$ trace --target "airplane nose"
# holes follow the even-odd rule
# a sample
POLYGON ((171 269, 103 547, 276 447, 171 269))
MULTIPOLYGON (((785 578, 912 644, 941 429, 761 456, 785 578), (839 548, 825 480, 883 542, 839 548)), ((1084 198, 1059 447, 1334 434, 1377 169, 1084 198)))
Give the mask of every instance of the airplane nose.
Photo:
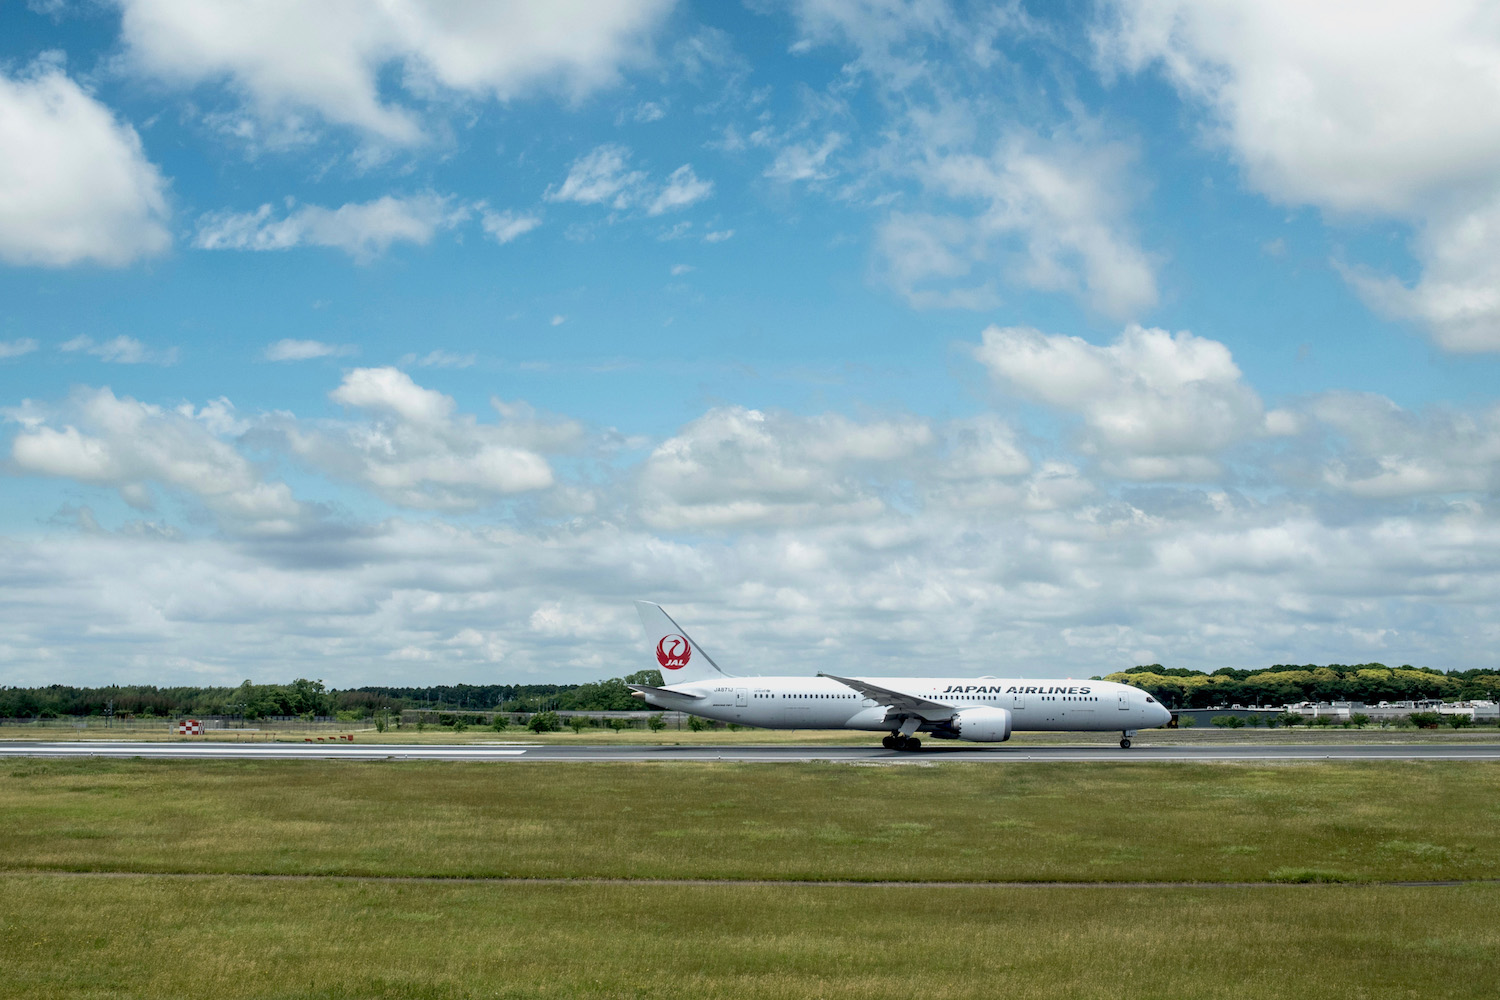
POLYGON ((1154 725, 1158 727, 1168 724, 1171 720, 1172 714, 1165 706, 1158 704, 1153 706, 1157 720, 1154 725))

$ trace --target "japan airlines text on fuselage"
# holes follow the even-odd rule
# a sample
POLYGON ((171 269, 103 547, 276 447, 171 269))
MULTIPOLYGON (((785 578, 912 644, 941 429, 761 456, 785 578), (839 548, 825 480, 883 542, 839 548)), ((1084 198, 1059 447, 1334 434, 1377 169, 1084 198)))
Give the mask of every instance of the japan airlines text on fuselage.
POLYGON ((1120 731, 1124 747, 1136 730, 1161 726, 1170 721, 1171 713, 1141 689, 1110 682, 983 678, 843 677, 821 674, 817 676, 734 677, 726 674, 659 605, 636 602, 665 684, 661 687, 633 685, 636 695, 655 708, 682 711, 715 720, 766 728, 836 728, 890 733, 884 744, 894 748, 918 746, 914 733, 979 742, 1003 742, 1016 730, 1047 731, 1120 731))

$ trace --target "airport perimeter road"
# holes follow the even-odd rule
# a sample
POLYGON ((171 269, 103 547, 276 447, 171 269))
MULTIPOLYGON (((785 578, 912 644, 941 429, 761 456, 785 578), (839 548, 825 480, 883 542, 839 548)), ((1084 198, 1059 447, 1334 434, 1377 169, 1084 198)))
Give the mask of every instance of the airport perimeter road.
POLYGON ((161 743, 76 741, 0 743, 0 757, 188 759, 258 759, 441 760, 511 762, 629 762, 714 761, 766 763, 820 761, 847 762, 983 762, 992 763, 1129 761, 1142 762, 1215 762, 1339 760, 1500 760, 1500 744, 1473 745, 1451 744, 1353 744, 1337 745, 1137 746, 1128 750, 1111 747, 1055 746, 929 746, 911 754, 874 747, 720 746, 639 746, 316 744, 271 743, 247 744, 204 742, 161 743))

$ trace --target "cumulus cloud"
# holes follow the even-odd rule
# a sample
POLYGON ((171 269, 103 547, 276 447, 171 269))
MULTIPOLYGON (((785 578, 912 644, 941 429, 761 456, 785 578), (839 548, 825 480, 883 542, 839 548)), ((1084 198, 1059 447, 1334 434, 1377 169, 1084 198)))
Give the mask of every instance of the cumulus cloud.
POLYGON ((0 360, 15 358, 34 352, 39 348, 38 342, 32 338, 20 338, 10 341, 0 341, 0 360))
POLYGON ((685 164, 672 172, 665 187, 657 194, 648 210, 648 214, 654 216, 688 207, 711 196, 714 186, 712 182, 699 179, 690 165, 685 164))
POLYGON ((55 60, 42 60, 16 77, 0 72, 0 148, 9 152, 0 157, 0 259, 10 264, 60 267, 90 262, 116 267, 165 252, 170 246, 166 184, 157 167, 147 159, 137 132, 70 79, 55 60))
POLYGON ((96 342, 90 337, 82 334, 61 344, 58 349, 65 353, 84 353, 108 363, 127 364, 175 364, 178 358, 178 349, 174 347, 160 351, 151 349, 135 338, 121 335, 104 342, 96 342))
POLYGON ((606 144, 598 147, 573 162, 566 177, 559 187, 548 189, 545 196, 547 200, 559 202, 572 202, 589 205, 606 203, 617 209, 625 209, 635 200, 646 178, 644 172, 628 170, 630 151, 616 144, 606 144))
POLYGON ((277 219, 269 203, 250 213, 218 212, 201 217, 194 245, 206 250, 284 250, 299 246, 318 246, 339 249, 364 262, 374 258, 398 241, 427 245, 438 231, 454 227, 469 217, 469 207, 454 204, 452 198, 431 193, 402 198, 387 195, 367 203, 348 203, 336 209, 310 205, 294 207, 277 219))
POLYGON ((1025 397, 1081 416, 1086 429, 1082 446, 1112 474, 1132 479, 1204 479, 1217 474, 1216 454, 1239 441, 1288 428, 1281 416, 1269 422, 1258 394, 1244 382, 1225 345, 1184 332, 1175 333, 1131 325, 1110 346, 1098 347, 1076 337, 1044 334, 1033 329, 989 327, 975 355, 999 383, 1025 397))
POLYGON ((60 412, 42 420, 32 419, 12 438, 11 461, 18 472, 116 488, 128 504, 143 508, 152 507, 151 486, 158 486, 198 501, 229 524, 262 532, 284 532, 294 527, 304 511, 283 482, 266 481, 232 444, 219 438, 226 417, 225 404, 217 404, 198 414, 190 409, 173 411, 114 394, 107 388, 81 392, 60 412))
MULTIPOLYGON (((574 461, 614 434, 495 399, 490 422, 465 414, 455 399, 392 368, 351 370, 331 394, 350 414, 339 420, 240 414, 225 400, 167 410, 90 389, 57 406, 30 401, 10 410, 11 472, 112 488, 145 510, 155 489, 196 500, 225 532, 69 506, 43 532, 7 537, 0 600, 29 609, 0 621, 0 657, 18 682, 125 679, 148 667, 164 680, 258 677, 272 660, 293 676, 313 663, 330 683, 410 682, 414 663, 449 680, 507 677, 573 681, 608 676, 651 663, 628 601, 634 595, 664 601, 731 669, 998 673, 1056 676, 1101 673, 1140 661, 1206 667, 1371 659, 1462 667, 1489 663, 1500 627, 1500 519, 1491 502, 1500 450, 1500 413, 1407 410, 1377 397, 1328 394, 1301 403, 1286 450, 1314 456, 1309 475, 1285 485, 1265 474, 1253 498, 1218 483, 1142 485, 1082 471, 1068 448, 988 412, 938 422, 887 413, 859 417, 715 407, 633 458, 617 450, 604 469, 574 461), (328 475, 381 500, 433 510, 416 518, 381 509, 337 525, 317 522, 241 453, 296 455, 309 491, 328 475), (503 519, 444 517, 508 497, 547 495, 586 486, 598 507, 573 506, 563 522, 516 504, 503 519), (498 475, 498 450, 571 457, 548 470, 553 486, 518 491, 528 459, 498 475), (294 544, 265 525, 297 524, 294 544), (82 665, 59 677, 55 663, 82 665)), ((1087 442, 1120 441, 1124 456, 1166 440, 1169 457, 1181 457, 1183 425, 1197 419, 1210 443, 1259 434, 1232 358, 1211 340, 1133 330, 1104 348, 1027 331, 998 331, 1005 385, 1081 418, 1087 442), (1125 427, 1082 401, 1088 391, 1120 403, 1125 427)))
POLYGON ((280 362, 310 360, 323 357, 334 357, 351 355, 357 351, 353 345, 336 345, 313 340, 300 340, 287 338, 275 342, 267 346, 264 353, 265 360, 280 362))
POLYGON ((1125 143, 1093 140, 1065 131, 1046 138, 1017 132, 987 156, 959 152, 933 157, 916 169, 925 184, 940 197, 978 207, 964 214, 894 213, 881 228, 877 238, 886 271, 896 288, 916 305, 955 305, 977 309, 994 303, 990 266, 1008 283, 1045 291, 1059 291, 1077 295, 1106 315, 1129 319, 1155 304, 1157 296, 1153 262, 1134 240, 1128 220, 1134 201, 1128 181, 1133 172, 1134 150, 1125 143))
POLYGON ((1380 309, 1424 323, 1442 347, 1463 351, 1500 349, 1500 304, 1494 297, 1500 162, 1500 24, 1483 5, 1464 0, 1440 0, 1417 9, 1400 4, 1376 4, 1350 19, 1342 7, 1311 9, 1290 0, 1227 0, 1213 5, 1161 0, 1113 0, 1095 35, 1104 66, 1132 71, 1158 65, 1178 89, 1207 108, 1252 185, 1278 201, 1318 206, 1339 213, 1374 213, 1414 221, 1422 232, 1415 247, 1424 275, 1414 288, 1351 268, 1357 287, 1380 309))
POLYGON ((933 441, 933 430, 922 422, 882 421, 860 424, 838 415, 802 418, 737 407, 723 407, 712 410, 654 449, 638 476, 640 513, 647 523, 660 528, 717 528, 754 524, 777 524, 859 519, 879 514, 885 505, 874 490, 861 481, 860 472, 869 467, 908 458, 933 441))
POLYGON ((481 213, 481 225, 486 234, 496 242, 503 245, 509 243, 540 226, 542 221, 540 215, 519 213, 508 211, 495 212, 486 208, 481 213))
POLYGON ((829 164, 829 158, 847 142, 847 136, 837 132, 830 132, 816 145, 805 142, 789 144, 780 149, 772 163, 765 171, 766 178, 785 183, 827 181, 837 175, 837 170, 829 164))
POLYGON ((1321 468, 1322 484, 1334 490, 1375 499, 1434 497, 1458 493, 1500 491, 1500 405, 1477 414, 1436 409, 1426 414, 1414 413, 1379 395, 1340 392, 1324 394, 1309 402, 1308 414, 1339 439, 1339 445, 1321 468))
POLYGON ((499 424, 481 424, 471 415, 457 413, 453 397, 419 385, 398 368, 354 368, 329 395, 333 401, 361 413, 367 420, 311 424, 286 418, 266 422, 267 436, 314 470, 365 486, 389 502, 403 507, 452 510, 472 509, 508 496, 547 489, 555 484, 553 469, 540 451, 567 449, 582 431, 570 421, 546 421, 525 410, 496 402, 499 424))
POLYGON ((350 126, 382 141, 406 144, 422 141, 425 131, 410 102, 454 95, 505 101, 539 91, 554 91, 575 99, 614 82, 622 68, 646 58, 650 36, 671 6, 670 0, 623 4, 593 0, 516 0, 486 4, 443 4, 422 0, 399 0, 374 6, 338 0, 313 7, 287 0, 248 6, 229 0, 120 0, 127 61, 143 73, 185 86, 225 80, 244 95, 257 115, 273 121, 311 111, 332 123, 350 126), (403 106, 383 97, 383 85, 393 80, 409 102, 403 106))

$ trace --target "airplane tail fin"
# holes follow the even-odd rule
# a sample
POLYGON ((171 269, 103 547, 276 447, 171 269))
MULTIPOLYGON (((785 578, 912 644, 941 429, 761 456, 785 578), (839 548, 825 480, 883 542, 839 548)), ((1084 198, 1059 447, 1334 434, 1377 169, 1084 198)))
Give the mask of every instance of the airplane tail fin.
POLYGON ((711 680, 728 676, 700 646, 658 604, 637 600, 635 604, 651 646, 653 665, 660 668, 665 685, 704 680, 711 680))

